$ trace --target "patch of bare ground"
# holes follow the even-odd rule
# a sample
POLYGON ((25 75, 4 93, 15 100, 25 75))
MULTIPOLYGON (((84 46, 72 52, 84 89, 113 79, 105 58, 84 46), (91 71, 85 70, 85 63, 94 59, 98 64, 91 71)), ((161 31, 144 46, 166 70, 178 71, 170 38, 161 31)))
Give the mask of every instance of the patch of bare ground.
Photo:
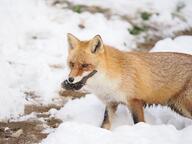
MULTIPOLYGON (((158 41, 163 39, 167 37, 160 37, 154 36, 153 38, 147 39, 143 42, 141 43, 137 43, 137 47, 136 51, 150 51, 155 45, 158 41)), ((176 38, 177 36, 188 35, 192 35, 192 28, 190 29, 184 30, 175 32, 173 36, 170 38, 176 38)))
POLYGON ((151 39, 144 41, 146 42, 137 43, 137 49, 134 50, 137 51, 141 51, 145 52, 149 51, 155 46, 156 42, 157 42, 162 39, 164 38, 157 37, 152 39, 151 39))
POLYGON ((192 27, 191 29, 183 30, 184 31, 179 31, 175 33, 175 36, 188 35, 192 35, 192 27))
POLYGON ((52 117, 48 117, 51 115, 45 113, 46 111, 47 113, 50 108, 55 108, 55 106, 51 107, 42 106, 38 107, 39 106, 35 106, 29 105, 31 106, 27 106, 27 108, 26 112, 28 113, 33 112, 37 112, 36 116, 38 116, 35 118, 22 121, 14 121, 4 122, 0 122, 0 144, 35 144, 41 142, 41 140, 47 137, 48 133, 45 133, 42 131, 49 127, 50 128, 57 128, 62 121, 58 119, 52 117), (43 119, 43 121, 41 120, 39 119, 43 119))
POLYGON ((38 121, 20 121, 18 122, 10 122, 6 123, 4 122, 0 122, 0 144, 32 144, 40 142, 41 140, 47 136, 47 134, 46 133, 42 133, 43 127, 42 128, 42 123, 38 121))
POLYGON ((77 92, 75 91, 66 90, 62 90, 59 92, 60 96, 61 96, 65 98, 69 98, 73 99, 83 97, 88 93, 77 92))
MULTIPOLYGON (((82 93, 71 91, 65 91, 63 90, 59 92, 62 100, 62 104, 55 103, 47 105, 26 105, 25 108, 24 112, 24 116, 26 116, 32 113, 35 113, 35 117, 26 120, 20 121, 22 120, 16 121, 0 122, 0 144, 33 144, 40 143, 43 139, 47 137, 48 133, 42 132, 47 128, 49 128, 54 129, 58 127, 62 121, 59 119, 50 116, 49 112, 47 112, 51 109, 55 109, 58 110, 63 107, 65 103, 66 103, 68 98, 79 98, 86 95, 82 93)), ((37 97, 34 93, 30 92, 25 96, 36 99, 37 97)))
MULTIPOLYGON (((107 19, 109 19, 114 16, 119 17, 121 20, 126 21, 134 27, 136 26, 137 28, 138 24, 139 23, 136 23, 134 18, 129 16, 129 15, 124 14, 120 14, 115 12, 111 9, 109 8, 105 8, 100 6, 90 5, 76 4, 72 2, 70 2, 66 0, 52 0, 51 2, 51 6, 55 6, 60 8, 63 9, 69 9, 77 13, 88 12, 93 13, 91 14, 99 13, 103 14, 107 19)), ((156 29, 156 27, 154 26, 148 25, 144 25, 145 28, 140 27, 142 28, 140 29, 147 29, 147 31, 151 31, 151 34, 146 34, 144 42, 142 42, 138 41, 136 45, 137 48, 132 50, 139 51, 149 51, 155 46, 156 42, 165 38, 167 36, 153 35, 153 33, 161 33, 161 29, 156 29)), ((174 33, 173 34, 172 38, 175 38, 176 36, 185 35, 192 35, 192 28, 190 28, 186 30, 177 31, 174 33)), ((152 13, 148 13, 144 12, 140 14, 142 15, 143 13, 145 17, 143 17, 141 18, 146 20, 146 15, 149 18, 152 13)), ((86 27, 83 22, 82 22, 78 24, 78 27, 81 29, 87 28, 86 27)), ((135 35, 136 40, 137 39, 137 35, 135 35)), ((154 14, 156 14, 155 12, 154 14)), ((144 31, 145 33, 145 30, 144 31)))
POLYGON ((55 0, 51 2, 51 5, 54 6, 58 6, 63 9, 69 9, 75 12, 80 13, 85 12, 89 12, 93 14, 97 13, 101 13, 105 15, 106 17, 110 17, 111 15, 111 10, 108 8, 104 8, 97 6, 89 6, 81 4, 75 4, 66 0, 55 0))
POLYGON ((49 110, 53 108, 59 110, 63 105, 50 104, 48 105, 26 105, 25 108, 24 112, 25 114, 29 114, 33 112, 42 113, 48 112, 49 110))

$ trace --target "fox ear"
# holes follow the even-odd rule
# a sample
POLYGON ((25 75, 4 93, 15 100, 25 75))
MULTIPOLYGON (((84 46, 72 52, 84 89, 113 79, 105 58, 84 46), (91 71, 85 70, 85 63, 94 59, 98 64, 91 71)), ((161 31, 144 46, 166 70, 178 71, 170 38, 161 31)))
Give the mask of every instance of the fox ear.
POLYGON ((74 49, 78 44, 80 40, 70 33, 68 33, 67 36, 68 43, 69 45, 69 49, 74 49))
POLYGON ((91 41, 91 52, 94 53, 103 52, 104 50, 103 46, 103 42, 100 35, 96 35, 91 41))

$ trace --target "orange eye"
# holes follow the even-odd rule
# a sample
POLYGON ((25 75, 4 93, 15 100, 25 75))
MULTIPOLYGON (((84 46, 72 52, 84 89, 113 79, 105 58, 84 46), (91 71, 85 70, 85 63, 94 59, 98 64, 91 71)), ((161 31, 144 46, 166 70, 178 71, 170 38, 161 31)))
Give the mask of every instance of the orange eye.
POLYGON ((81 64, 82 69, 83 68, 86 68, 90 65, 88 64, 81 64))

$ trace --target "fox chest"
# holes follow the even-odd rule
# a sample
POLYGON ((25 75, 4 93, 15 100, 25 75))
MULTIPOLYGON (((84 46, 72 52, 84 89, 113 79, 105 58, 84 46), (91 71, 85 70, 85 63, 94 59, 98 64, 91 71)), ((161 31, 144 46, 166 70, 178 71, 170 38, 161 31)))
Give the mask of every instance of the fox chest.
POLYGON ((97 75, 88 81, 87 86, 88 91, 95 94, 96 96, 104 102, 106 103, 113 102, 125 102, 125 97, 124 93, 120 90, 119 86, 120 82, 119 80, 112 80, 108 78, 103 75, 97 75))

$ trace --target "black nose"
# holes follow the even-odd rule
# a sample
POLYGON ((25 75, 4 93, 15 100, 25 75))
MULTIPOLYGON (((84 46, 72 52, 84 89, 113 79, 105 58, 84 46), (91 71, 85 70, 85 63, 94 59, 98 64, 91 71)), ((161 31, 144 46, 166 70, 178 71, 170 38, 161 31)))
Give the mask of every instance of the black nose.
POLYGON ((74 78, 73 77, 69 77, 68 80, 68 81, 72 83, 74 80, 74 78))

